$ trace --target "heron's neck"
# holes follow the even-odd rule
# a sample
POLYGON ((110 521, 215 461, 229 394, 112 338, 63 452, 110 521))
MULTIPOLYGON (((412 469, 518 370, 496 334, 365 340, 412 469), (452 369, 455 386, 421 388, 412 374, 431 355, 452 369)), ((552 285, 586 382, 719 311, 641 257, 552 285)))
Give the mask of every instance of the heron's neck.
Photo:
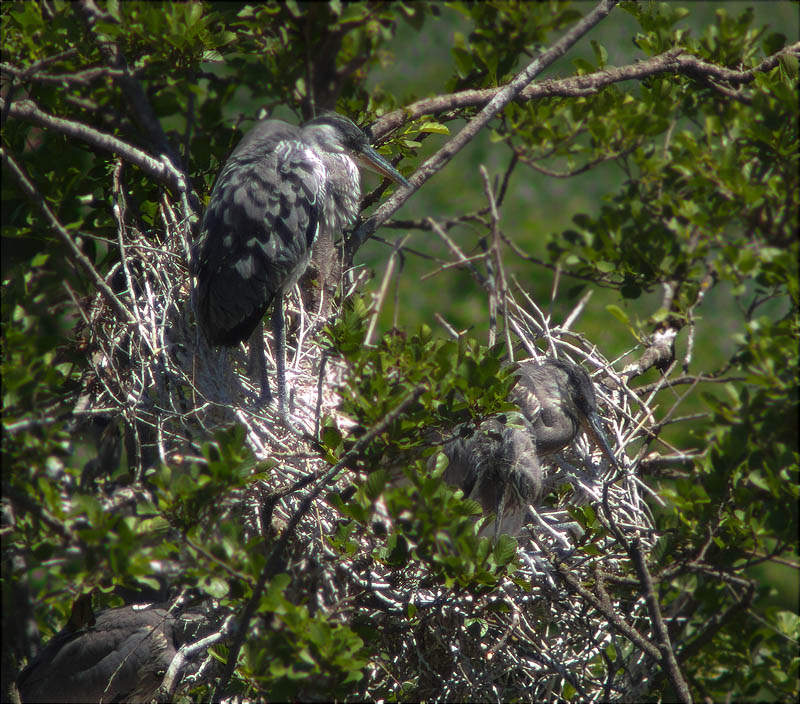
POLYGON ((544 406, 533 425, 537 452, 541 455, 548 454, 560 450, 572 441, 579 431, 579 426, 576 420, 561 408, 557 406, 544 406))
POLYGON ((350 157, 339 154, 324 153, 323 162, 327 171, 327 188, 324 211, 325 224, 335 236, 350 228, 354 223, 359 211, 361 195, 359 170, 350 157))

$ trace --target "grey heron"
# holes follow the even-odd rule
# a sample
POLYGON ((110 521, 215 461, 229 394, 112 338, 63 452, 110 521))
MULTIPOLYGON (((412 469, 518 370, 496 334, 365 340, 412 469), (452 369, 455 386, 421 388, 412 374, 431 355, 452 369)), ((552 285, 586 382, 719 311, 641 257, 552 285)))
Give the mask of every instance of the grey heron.
POLYGON ((613 466, 618 465, 606 438, 598 415, 595 391, 588 374, 578 365, 562 360, 549 359, 543 362, 526 361, 520 364, 517 371, 518 381, 511 391, 510 399, 520 407, 521 414, 492 415, 475 428, 465 425, 458 426, 452 438, 442 444, 449 463, 442 476, 443 480, 461 489, 466 496, 478 502, 486 514, 495 513, 494 531, 495 539, 499 533, 517 534, 524 524, 528 504, 535 503, 541 498, 545 486, 540 459, 563 448, 574 440, 583 427, 608 457, 613 466))
POLYGON ((196 305, 200 327, 212 344, 230 347, 251 339, 251 360, 259 364, 261 375, 261 404, 272 400, 267 378, 261 321, 272 305, 272 326, 275 345, 279 413, 289 428, 285 376, 285 340, 283 298, 307 267, 314 242, 322 230, 335 237, 353 225, 359 210, 361 194, 358 165, 368 167, 402 185, 409 185, 403 176, 370 146, 367 136, 349 118, 331 112, 298 126, 274 119, 262 120, 244 136, 228 159, 216 180, 193 253, 192 272, 197 278, 196 305))
POLYGON ((149 702, 155 695, 178 648, 193 637, 201 622, 200 615, 186 614, 177 617, 165 609, 147 605, 106 609, 95 616, 89 611, 83 622, 75 623, 73 617, 67 626, 49 641, 42 651, 18 676, 17 685, 23 704, 30 702, 149 702))

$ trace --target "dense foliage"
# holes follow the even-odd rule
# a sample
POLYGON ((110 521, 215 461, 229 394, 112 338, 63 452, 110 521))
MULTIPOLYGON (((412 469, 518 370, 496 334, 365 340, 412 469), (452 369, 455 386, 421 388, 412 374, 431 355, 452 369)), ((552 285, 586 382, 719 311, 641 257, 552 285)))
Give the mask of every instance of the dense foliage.
MULTIPOLYGON (((472 519, 479 509, 440 481, 429 430, 512 410, 505 329, 487 345, 475 339, 498 312, 499 280, 531 282, 531 296, 546 308, 553 279, 566 278, 552 320, 562 320, 587 290, 599 290, 575 339, 605 334, 606 354, 637 395, 657 408, 647 439, 628 450, 630 463, 663 503, 652 502, 658 541, 646 560, 675 657, 695 699, 795 699, 798 694, 798 335, 798 53, 798 38, 752 9, 718 7, 706 18, 697 4, 623 2, 568 55, 558 77, 535 81, 488 123, 486 149, 507 165, 490 189, 502 222, 486 201, 476 154, 442 167, 431 185, 425 162, 531 60, 588 13, 591 5, 562 3, 106 3, 3 3, 2 92, 3 698, 15 674, 67 620, 75 597, 91 592, 99 606, 121 603, 115 586, 158 587, 153 562, 180 564, 178 584, 198 590, 237 616, 252 604, 259 618, 240 652, 228 691, 267 699, 368 697, 401 699, 437 696, 421 676, 366 676, 393 667, 389 635, 357 610, 323 612, 310 604, 320 566, 300 553, 277 554, 282 525, 260 531, 231 519, 231 505, 268 481, 282 457, 257 458, 237 425, 152 458, 135 454, 129 414, 96 424, 77 407, 88 384, 102 384, 87 336, 99 278, 114 286, 123 232, 133 228, 156 249, 164 245, 171 206, 188 233, 195 229, 219 168, 259 110, 294 123, 331 108, 369 126, 405 176, 423 170, 410 204, 378 234, 422 232, 403 253, 399 280, 400 320, 371 347, 362 344, 373 314, 369 298, 347 300, 318 341, 346 370, 341 411, 354 422, 349 430, 324 419, 313 456, 354 472, 346 488, 329 486, 320 499, 341 517, 326 544, 339 556, 356 554, 356 536, 376 533, 371 559, 400 575, 421 569, 429 583, 490 600, 492 614, 513 609, 498 585, 507 577, 524 590, 514 540, 479 538, 472 519), (536 203, 526 184, 533 176, 562 184, 563 204, 536 203), (555 206, 572 220, 545 219, 533 235, 510 222, 519 210, 545 213, 555 206), (454 272, 437 226, 475 262, 454 272), (447 66, 425 57, 429 36, 447 36, 447 66), (430 64, 437 96, 416 96, 415 74, 430 64), (112 512, 102 495, 112 486, 128 486, 134 497, 112 512), (373 520, 380 497, 398 526, 383 536, 373 520), (371 82, 371 75, 393 71, 409 82, 401 91, 371 82), (454 340, 435 330, 432 312, 468 331, 454 340), (358 442, 402 405, 404 411, 363 447, 358 442), (610 45, 627 47, 623 67, 609 66, 610 45), (585 173, 595 173, 590 187, 569 187, 585 173), (405 486, 391 486, 391 470, 405 474, 405 486), (416 275, 435 266, 439 274, 420 283, 416 275)), ((633 601, 647 592, 629 551, 622 572, 602 587, 633 601)), ((600 673, 621 670, 634 645, 620 637, 593 666, 600 673)), ((676 697, 675 683, 658 662, 641 698, 676 697)), ((573 512, 590 538, 613 534, 586 508, 573 512)), ((363 248, 371 266, 382 270, 391 251, 363 248)), ((406 636, 424 621, 411 605, 403 617, 406 636)), ((552 697, 576 697, 574 681, 562 680, 552 697)), ((231 652, 226 641, 213 651, 223 663, 231 652)), ((469 627, 478 640, 487 626, 478 618, 469 627)), ((192 696, 208 695, 215 685, 201 682, 192 696)), ((364 198, 370 207, 384 194, 380 189, 364 198)), ((633 624, 647 636, 653 624, 633 624)))

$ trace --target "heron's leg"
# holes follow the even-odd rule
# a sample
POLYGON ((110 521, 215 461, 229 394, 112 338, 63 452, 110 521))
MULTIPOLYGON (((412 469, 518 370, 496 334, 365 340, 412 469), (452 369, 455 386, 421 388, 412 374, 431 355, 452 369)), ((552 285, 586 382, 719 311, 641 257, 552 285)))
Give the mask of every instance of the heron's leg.
POLYGON ((270 391, 268 378, 265 349, 264 338, 263 323, 260 322, 252 334, 249 340, 249 345, 250 349, 248 357, 247 371, 248 375, 251 379, 257 374, 259 375, 261 387, 260 394, 255 403, 260 407, 268 405, 272 400, 272 395, 270 391))
POLYGON ((283 310, 283 295, 276 297, 273 306, 272 323, 276 354, 278 405, 279 414, 284 425, 290 432, 299 437, 307 437, 305 433, 291 422, 288 408, 285 375, 286 353, 285 326, 283 310))
POLYGON ((260 324, 259 329, 260 333, 259 338, 256 344, 256 351, 261 383, 261 390, 259 400, 259 404, 263 406, 269 404, 272 400, 272 395, 270 391, 267 368, 265 348, 263 333, 263 328, 260 324))
POLYGON ((275 346, 277 373, 278 408, 281 418, 288 424, 288 415, 285 370, 286 353, 285 326, 283 310, 283 295, 278 295, 273 305, 272 323, 275 346))
POLYGON ((501 526, 507 506, 509 489, 508 482, 504 481, 502 484, 502 488, 497 502, 495 516, 494 533, 493 540, 496 545, 499 538, 501 526))

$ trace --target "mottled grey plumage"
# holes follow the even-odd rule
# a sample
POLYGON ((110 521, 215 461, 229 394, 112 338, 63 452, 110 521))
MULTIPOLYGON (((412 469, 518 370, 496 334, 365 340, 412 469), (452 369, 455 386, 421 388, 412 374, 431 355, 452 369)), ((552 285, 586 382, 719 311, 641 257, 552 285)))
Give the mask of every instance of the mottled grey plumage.
POLYGON ((179 647, 190 640, 198 626, 199 617, 194 615, 172 616, 164 609, 151 606, 126 606, 100 612, 93 621, 81 627, 69 626, 57 634, 42 651, 19 675, 17 682, 23 704, 30 702, 149 702, 155 695, 164 675, 179 647))
POLYGON ((443 444, 443 450, 448 459, 448 465, 442 476, 444 481, 461 489, 465 496, 480 503, 485 514, 493 513, 496 517, 493 530, 495 537, 501 532, 516 536, 524 524, 527 504, 537 502, 542 490, 542 474, 533 439, 532 428, 520 413, 488 417, 477 428, 466 424, 457 427, 454 436, 443 444))
POLYGON ((563 360, 548 359, 543 362, 526 361, 520 364, 517 373, 519 380, 511 393, 511 400, 518 405, 533 428, 537 452, 540 457, 558 451, 573 441, 582 428, 594 439, 612 463, 616 466, 614 455, 606 439, 597 411, 597 405, 594 387, 586 371, 576 364, 563 360))
MULTIPOLYGON (((299 128, 279 120, 261 120, 238 144, 217 178, 194 251, 192 273, 197 276, 197 309, 200 326, 212 344, 234 346, 249 339, 273 303, 273 327, 277 351, 279 407, 283 415, 285 407, 284 352, 282 298, 308 266, 313 244, 323 229, 336 236, 356 222, 361 196, 357 161, 405 185, 405 179, 370 147, 366 136, 350 119, 334 113, 318 117, 299 128)), ((263 400, 271 399, 263 358, 263 336, 254 341, 259 346, 263 400)))
POLYGON ((520 406, 522 413, 488 417, 476 429, 465 424, 457 427, 452 438, 443 443, 443 450, 449 462, 442 479, 462 490, 466 496, 480 503, 485 513, 495 513, 494 535, 501 533, 518 534, 524 524, 528 505, 539 500, 545 490, 540 458, 561 449, 573 441, 582 427, 590 433, 616 467, 616 462, 600 425, 594 389, 586 371, 571 362, 550 359, 543 362, 522 362, 518 371, 519 381, 511 391, 511 400, 520 406))

